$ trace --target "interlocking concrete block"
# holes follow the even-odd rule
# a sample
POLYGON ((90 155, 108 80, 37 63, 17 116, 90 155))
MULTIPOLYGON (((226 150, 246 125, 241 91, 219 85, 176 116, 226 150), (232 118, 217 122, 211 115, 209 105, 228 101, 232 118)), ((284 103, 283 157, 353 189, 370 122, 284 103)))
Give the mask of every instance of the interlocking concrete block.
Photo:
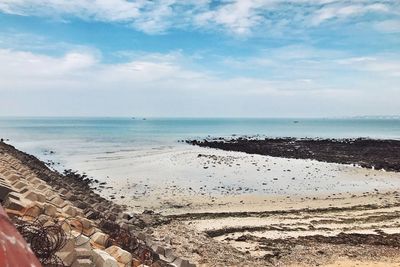
POLYGON ((62 208, 66 206, 67 204, 64 200, 57 196, 50 200, 51 203, 60 208, 62 208))
POLYGON ((128 252, 117 246, 111 246, 107 248, 104 250, 108 253, 117 260, 117 261, 126 265, 131 264, 132 260, 132 256, 131 253, 128 252))
POLYGON ((22 194, 20 193, 14 192, 10 192, 7 196, 8 198, 12 198, 17 200, 21 200, 22 198, 22 194))
POLYGON ((3 202, 3 207, 9 209, 17 211, 22 211, 25 207, 26 206, 25 203, 24 203, 19 200, 12 198, 7 197, 3 202))
POLYGON ((1 202, 6 198, 9 193, 13 191, 11 187, 5 184, 1 183, 0 184, 0 200, 1 202))
POLYGON ((80 217, 78 218, 77 218, 81 223, 84 229, 90 229, 92 226, 92 221, 87 219, 88 218, 80 217))
POLYGON ((80 234, 80 235, 76 237, 75 243, 75 247, 78 248, 87 249, 85 250, 90 250, 91 248, 90 242, 90 238, 84 235, 80 234))
POLYGON ((93 210, 91 210, 87 212, 86 215, 87 218, 92 220, 96 220, 96 219, 100 218, 100 212, 93 210))
POLYGON ((72 252, 75 248, 75 237, 71 236, 67 234, 66 242, 64 246, 58 251, 62 252, 72 252))
POLYGON ((29 180, 33 185, 37 185, 37 186, 44 183, 43 181, 38 178, 34 178, 29 180))
POLYGON ((57 195, 51 188, 47 188, 42 191, 42 192, 46 197, 49 201, 50 200, 57 196, 57 195))
POLYGON ((57 208, 53 205, 48 203, 44 203, 43 207, 44 211, 45 214, 53 217, 55 216, 57 212, 57 208))
POLYGON ((45 184, 41 183, 37 183, 35 187, 35 190, 40 192, 44 193, 45 190, 50 188, 45 184))
POLYGON ((34 203, 33 205, 29 205, 24 214, 27 216, 34 218, 37 218, 43 211, 43 207, 38 204, 40 203, 34 203))
POLYGON ((117 267, 119 266, 115 258, 114 258, 106 252, 99 249, 93 249, 92 252, 93 262, 95 263, 96 267, 117 267))
POLYGON ((71 201, 73 201, 77 200, 77 198, 76 194, 71 192, 66 192, 68 193, 64 194, 65 198, 71 201))
POLYGON ((77 254, 77 259, 91 259, 92 255, 92 252, 90 248, 78 247, 76 249, 75 247, 76 256, 77 254))
POLYGON ((84 202, 80 200, 76 200, 73 202, 75 206, 81 209, 86 209, 88 206, 89 205, 84 202))
POLYGON ((67 205, 62 208, 62 212, 63 212, 68 215, 72 217, 75 217, 77 214, 77 209, 75 208, 70 205, 67 205))
POLYGON ((25 187, 27 187, 28 189, 29 185, 25 182, 23 181, 15 181, 17 182, 13 184, 13 188, 14 187, 17 189, 21 189, 25 187))
POLYGON ((95 266, 91 259, 78 259, 70 266, 73 267, 93 267, 95 266))
POLYGON ((64 195, 69 192, 67 189, 63 188, 57 191, 62 195, 64 195))
POLYGON ((65 266, 71 266, 76 260, 76 253, 73 249, 72 251, 68 251, 58 252, 55 253, 57 257, 58 256, 61 259, 65 266))
POLYGON ((31 171, 28 175, 24 175, 25 179, 29 181, 30 181, 34 179, 38 177, 33 173, 31 171))
POLYGON ((32 201, 42 202, 40 203, 42 203, 46 201, 46 197, 42 194, 37 192, 32 191, 28 191, 22 194, 23 197, 32 201))
POLYGON ((102 246, 105 246, 108 238, 109 236, 106 234, 101 232, 97 232, 95 233, 91 236, 91 240, 95 243, 96 243, 102 246))
POLYGON ((9 175, 6 174, 8 173, 5 173, 6 179, 10 182, 12 183, 22 180, 21 176, 14 173, 9 172, 9 175))

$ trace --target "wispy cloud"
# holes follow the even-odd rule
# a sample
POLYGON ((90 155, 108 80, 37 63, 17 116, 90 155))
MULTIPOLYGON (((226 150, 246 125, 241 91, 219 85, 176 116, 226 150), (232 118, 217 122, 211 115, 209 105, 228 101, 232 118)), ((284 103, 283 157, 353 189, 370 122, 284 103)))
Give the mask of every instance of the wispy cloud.
POLYGON ((377 21, 374 25, 375 29, 376 29, 379 31, 387 33, 399 33, 400 31, 400 19, 395 19, 391 20, 386 20, 378 22, 377 21))
MULTIPOLYGON (((299 108, 306 114, 315 114, 315 109, 310 106, 319 106, 321 114, 341 114, 340 109, 345 110, 347 105, 352 105, 352 112, 366 113, 374 103, 381 102, 374 110, 378 111, 395 111, 398 107, 399 95, 394 93, 398 88, 400 76, 395 74, 400 65, 400 60, 390 56, 348 57, 339 52, 318 50, 311 47, 303 48, 299 46, 278 49, 244 61, 238 59, 237 65, 225 65, 225 73, 211 71, 205 68, 192 68, 187 56, 178 51, 166 54, 156 53, 131 53, 127 61, 120 63, 103 63, 99 54, 88 49, 70 51, 61 56, 51 56, 29 52, 6 49, 0 49, 0 62, 8 62, 0 65, 0 90, 2 95, 0 111, 5 114, 19 114, 18 108, 24 98, 14 98, 6 95, 29 95, 29 99, 35 99, 35 95, 46 97, 55 96, 45 104, 51 109, 53 102, 64 106, 64 114, 70 115, 71 107, 81 114, 88 114, 84 107, 74 105, 78 95, 84 97, 88 102, 105 104, 98 96, 108 100, 107 108, 117 111, 132 112, 136 110, 132 103, 141 111, 157 110, 157 114, 174 116, 182 114, 180 109, 174 110, 174 106, 187 109, 186 115, 209 116, 213 114, 226 115, 270 115, 295 114, 299 108), (290 53, 291 50, 305 50, 300 56, 290 53), (275 70, 271 75, 263 75, 263 71, 275 70), (261 70, 261 75, 254 76, 256 67, 261 70), (239 73, 231 72, 232 68, 240 68, 239 73), (247 75, 246 68, 252 68, 251 75, 247 75), (340 60, 334 60, 338 54, 342 56, 340 60), (381 95, 392 95, 382 99, 381 95), (279 110, 284 108, 285 112, 281 114, 279 110)), ((36 112, 37 107, 33 107, 32 112, 36 112)), ((33 105, 31 100, 25 104, 33 105)))
MULTIPOLYGON (((161 0, 150 1, 140 0, 135 1, 121 0, 98 0, 94 1, 86 0, 0 0, 0 12, 28 16, 41 16, 68 20, 71 17, 76 17, 86 20, 92 20, 127 24, 141 31, 152 34, 165 32, 172 28, 185 28, 189 29, 200 28, 216 30, 224 30, 232 34, 243 36, 251 34, 256 30, 264 32, 273 31, 277 29, 285 29, 289 30, 294 27, 316 27, 327 21, 339 21, 363 16, 370 13, 400 15, 400 6, 396 1, 378 0, 315 0, 311 1, 299 0, 241 0, 215 1, 201 0, 197 1, 161 0)), ((377 25, 382 28, 391 29, 393 25, 377 25)))

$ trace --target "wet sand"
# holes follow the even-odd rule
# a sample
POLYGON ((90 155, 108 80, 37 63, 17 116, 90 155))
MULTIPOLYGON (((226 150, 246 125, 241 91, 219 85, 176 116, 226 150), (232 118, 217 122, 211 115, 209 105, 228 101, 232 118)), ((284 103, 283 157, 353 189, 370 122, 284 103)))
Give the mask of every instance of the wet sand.
POLYGON ((95 191, 118 203, 126 205, 127 210, 138 211, 149 209, 162 213, 166 223, 146 225, 146 231, 156 240, 164 241, 181 256, 202 266, 357 266, 399 266, 400 230, 400 173, 375 170, 340 164, 320 162, 312 160, 279 158, 188 146, 182 146, 153 152, 143 156, 130 152, 100 156, 96 155, 93 159, 77 159, 74 169, 85 171, 91 177, 95 177, 99 182, 91 184, 95 191))

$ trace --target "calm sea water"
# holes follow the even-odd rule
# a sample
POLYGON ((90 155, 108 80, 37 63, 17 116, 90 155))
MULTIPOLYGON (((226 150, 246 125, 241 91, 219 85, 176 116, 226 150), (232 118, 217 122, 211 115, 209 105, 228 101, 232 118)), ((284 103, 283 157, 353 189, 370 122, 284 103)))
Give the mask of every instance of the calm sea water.
MULTIPOLYGON (((291 174, 299 178, 294 181, 286 172, 288 161, 282 161, 277 165, 269 165, 264 168, 271 168, 271 173, 265 169, 259 171, 254 166, 252 157, 237 156, 233 165, 229 167, 222 165, 217 168, 203 168, 202 160, 197 155, 207 150, 177 142, 182 139, 240 135, 256 135, 274 137, 330 137, 334 138, 361 137, 400 139, 400 119, 161 119, 149 118, 145 120, 128 118, 0 118, 0 136, 18 148, 34 155, 45 161, 56 162, 52 167, 61 171, 68 168, 80 171, 105 182, 113 188, 123 191, 126 196, 135 195, 151 196, 157 199, 159 192, 168 199, 174 198, 175 186, 179 186, 185 193, 189 187, 200 190, 206 184, 210 194, 214 194, 213 188, 223 185, 232 188, 251 188, 256 194, 299 194, 299 187, 304 194, 315 194, 317 188, 321 192, 345 192, 349 190, 367 191, 373 188, 394 188, 398 180, 386 179, 382 176, 380 181, 360 179, 349 172, 339 173, 334 165, 322 165, 325 173, 315 172, 311 183, 307 168, 303 170, 305 162, 290 163, 291 174), (128 181, 137 185, 135 191, 140 189, 144 192, 128 191, 128 181), (259 191, 259 186, 269 180, 268 191, 259 191), (279 183, 273 183, 272 176, 280 177, 279 183), (166 189, 173 188, 172 192, 166 189)), ((264 159, 260 159, 262 164, 266 164, 264 159)))
POLYGON ((365 137, 389 139, 400 139, 400 119, 186 119, 165 119, 149 118, 145 120, 141 118, 134 119, 130 118, 0 118, 0 137, 10 139, 10 143, 25 151, 38 155, 49 150, 56 150, 61 151, 65 154, 88 153, 99 153, 126 149, 155 148, 162 146, 177 145, 178 140, 190 138, 199 138, 238 135, 258 135, 272 137, 326 137, 333 138, 356 137, 365 137))

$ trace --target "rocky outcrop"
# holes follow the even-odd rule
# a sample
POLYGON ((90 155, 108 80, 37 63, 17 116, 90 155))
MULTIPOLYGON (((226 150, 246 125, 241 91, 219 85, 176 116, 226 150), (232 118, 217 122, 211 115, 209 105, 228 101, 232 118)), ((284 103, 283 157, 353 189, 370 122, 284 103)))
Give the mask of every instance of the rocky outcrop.
POLYGON ((203 147, 215 148, 230 151, 238 151, 252 154, 269 155, 267 156, 303 159, 314 159, 320 161, 347 164, 354 164, 366 168, 383 169, 387 171, 400 171, 400 140, 380 140, 359 138, 355 139, 314 139, 274 138, 257 139, 240 137, 231 139, 227 138, 221 138, 201 140, 188 140, 187 143, 203 147))

